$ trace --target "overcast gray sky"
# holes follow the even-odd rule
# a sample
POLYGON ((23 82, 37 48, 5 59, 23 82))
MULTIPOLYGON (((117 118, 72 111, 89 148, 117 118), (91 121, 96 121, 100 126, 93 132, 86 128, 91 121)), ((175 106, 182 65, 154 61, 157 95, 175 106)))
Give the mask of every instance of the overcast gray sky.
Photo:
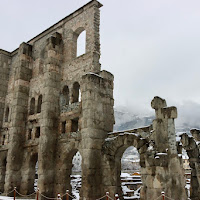
MULTIPOLYGON (((200 55, 200 0, 99 0, 104 5, 101 9, 101 60, 102 68, 109 71, 115 75, 115 86, 114 93, 116 106, 121 105, 128 105, 133 109, 142 111, 150 109, 150 102, 154 96, 160 96, 166 99, 169 105, 174 105, 183 110, 185 107, 193 109, 191 114, 197 112, 195 117, 200 120, 200 55)), ((0 48, 11 51, 17 48, 22 41, 27 41, 89 1, 87 0, 59 0, 55 1, 51 0, 9 0, 3 1, 0 1, 0 48)))

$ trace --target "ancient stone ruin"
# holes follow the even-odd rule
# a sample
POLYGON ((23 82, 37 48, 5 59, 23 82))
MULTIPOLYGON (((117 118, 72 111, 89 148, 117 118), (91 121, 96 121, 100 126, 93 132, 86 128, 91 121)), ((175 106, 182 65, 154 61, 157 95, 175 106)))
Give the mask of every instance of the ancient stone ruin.
POLYGON ((156 199, 164 190, 167 197, 178 200, 186 200, 185 179, 180 155, 182 147, 186 149, 190 159, 190 165, 192 169, 191 192, 191 200, 197 200, 200 196, 200 162, 199 158, 200 130, 192 130, 193 137, 183 134, 180 142, 176 142, 174 119, 177 117, 177 111, 175 107, 167 107, 165 100, 158 97, 154 98, 151 103, 152 107, 155 111, 155 119, 151 126, 122 132, 113 132, 114 117, 113 104, 113 75, 106 71, 101 71, 100 56, 100 40, 99 29, 101 4, 97 0, 93 0, 88 3, 26 43, 22 43, 19 48, 12 52, 0 50, 0 135, 1 139, 0 154, 0 191, 4 193, 11 192, 15 186, 24 195, 32 193, 34 189, 35 166, 38 161, 38 186, 42 194, 49 197, 54 197, 59 193, 64 194, 67 189, 71 190, 70 177, 72 166, 72 159, 78 150, 82 157, 82 185, 80 196, 81 200, 92 200, 102 197, 108 191, 113 199, 115 193, 121 194, 120 176, 122 155, 126 148, 130 146, 136 147, 140 154, 141 173, 143 185, 141 195, 141 200, 156 199), (86 31, 86 53, 77 57, 77 40, 82 31, 86 31))

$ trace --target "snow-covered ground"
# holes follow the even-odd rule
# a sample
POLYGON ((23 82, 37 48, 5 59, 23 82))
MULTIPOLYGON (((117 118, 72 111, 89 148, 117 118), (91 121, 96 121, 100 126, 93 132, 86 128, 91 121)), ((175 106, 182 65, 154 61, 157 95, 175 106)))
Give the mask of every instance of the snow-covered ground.
POLYGON ((141 180, 141 176, 139 175, 135 175, 128 173, 121 173, 121 185, 124 199, 132 199, 139 200, 140 198, 140 191, 142 183, 141 180), (133 187, 138 189, 131 189, 134 188, 133 187))
POLYGON ((81 175, 71 175, 71 180, 72 192, 72 196, 76 197, 75 198, 71 200, 79 200, 79 193, 81 186, 81 178, 82 180, 81 175))

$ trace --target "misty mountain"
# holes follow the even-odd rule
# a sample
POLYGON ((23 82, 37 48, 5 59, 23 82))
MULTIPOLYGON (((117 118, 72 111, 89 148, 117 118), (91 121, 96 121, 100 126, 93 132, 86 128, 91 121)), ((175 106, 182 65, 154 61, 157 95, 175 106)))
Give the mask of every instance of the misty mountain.
MULTIPOLYGON (((139 114, 134 114, 134 112, 124 107, 118 107, 120 108, 115 108, 114 112, 115 116, 115 120, 114 131, 121 131, 126 130, 143 127, 150 125, 155 118, 155 115, 143 116, 139 114)), ((193 119, 195 120, 187 120, 187 116, 184 117, 186 118, 182 117, 175 120, 176 133, 177 132, 185 132, 189 133, 190 131, 190 129, 195 128, 200 129, 200 125, 197 120, 193 119)))

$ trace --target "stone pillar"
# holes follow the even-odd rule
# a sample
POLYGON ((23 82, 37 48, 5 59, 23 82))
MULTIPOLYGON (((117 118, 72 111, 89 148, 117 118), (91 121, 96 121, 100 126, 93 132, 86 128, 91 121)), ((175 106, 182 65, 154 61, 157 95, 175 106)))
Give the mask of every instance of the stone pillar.
POLYGON ((2 126, 3 120, 3 116, 5 104, 5 98, 7 93, 8 83, 10 67, 11 60, 10 55, 10 53, 2 50, 0 49, 0 81, 0 113, 3 113, 0 116, 0 129, 2 126))
POLYGON ((144 199, 153 199, 159 196, 161 191, 165 191, 166 196, 175 199, 186 200, 185 183, 184 172, 182 166, 182 164, 177 152, 176 139, 174 120, 177 116, 177 111, 176 107, 167 107, 165 100, 155 96, 151 103, 152 108, 154 108, 156 113, 156 118, 153 122, 153 131, 150 137, 151 140, 155 141, 155 150, 154 148, 155 153, 154 155, 147 152, 146 163, 145 161, 146 166, 143 173, 143 177, 146 185, 145 195, 146 195, 144 199))
POLYGON ((36 163, 38 159, 38 154, 32 149, 28 151, 25 151, 24 153, 23 164, 21 169, 22 173, 21 185, 20 189, 20 193, 26 195, 32 194, 34 192, 34 188, 35 172, 36 163))
POLYGON ((38 159, 38 178, 39 176, 38 183, 38 187, 40 188, 40 192, 44 195, 50 197, 55 197, 54 191, 55 161, 56 143, 58 132, 58 128, 59 124, 58 119, 60 112, 59 108, 60 86, 61 77, 60 66, 62 50, 62 39, 60 34, 56 33, 54 35, 47 39, 47 42, 45 50, 45 55, 46 55, 44 68, 43 85, 42 96, 43 94, 42 102, 40 120, 40 128, 41 132, 39 140, 38 159))
POLYGON ((80 150, 82 157, 82 186, 80 195, 82 200, 93 200, 99 198, 105 194, 102 191, 103 186, 102 181, 102 145, 107 133, 112 131, 114 122, 113 103, 113 76, 109 73, 103 70, 99 75, 95 74, 87 74, 82 77, 81 87, 82 101, 82 106, 81 145, 81 150, 80 150))
POLYGON ((198 200, 200 195, 200 144, 200 130, 196 129, 189 130, 191 131, 192 137, 187 135, 186 133, 182 135, 181 136, 181 141, 184 149, 186 150, 189 157, 189 162, 191 169, 191 175, 190 194, 190 199, 194 200, 198 200))
POLYGON ((22 43, 19 48, 18 53, 18 61, 15 67, 15 74, 14 91, 11 108, 12 111, 11 116, 11 122, 9 131, 10 137, 8 153, 7 160, 7 164, 5 184, 5 191, 10 192, 15 187, 17 187, 18 192, 20 188, 21 178, 21 170, 23 154, 23 144, 25 139, 26 131, 25 127, 26 123, 28 109, 29 89, 29 82, 31 78, 32 74, 31 66, 32 58, 31 59, 32 51, 32 47, 26 43, 22 43))

